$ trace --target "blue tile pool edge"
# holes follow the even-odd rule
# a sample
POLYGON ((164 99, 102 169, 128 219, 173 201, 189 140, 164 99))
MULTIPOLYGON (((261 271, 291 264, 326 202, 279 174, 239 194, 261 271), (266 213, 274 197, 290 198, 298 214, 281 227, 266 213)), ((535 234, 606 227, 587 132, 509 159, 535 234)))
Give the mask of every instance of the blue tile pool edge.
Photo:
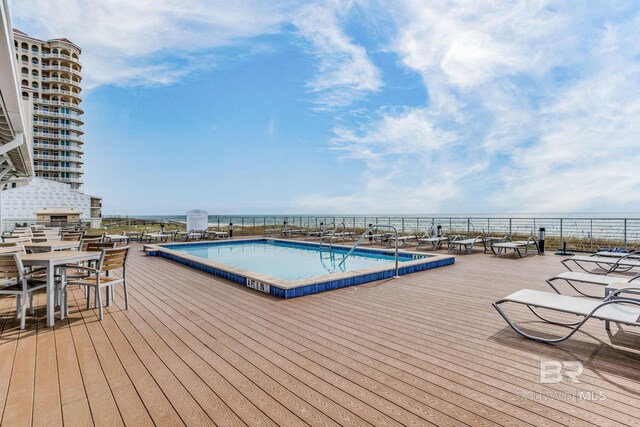
MULTIPOLYGON (((307 248, 318 249, 321 245, 317 242, 309 242, 285 240, 281 239, 257 238, 250 238, 248 239, 213 241, 189 242, 176 242, 150 245, 172 250, 178 248, 193 248, 201 246, 231 245, 261 243, 274 243, 282 246, 286 246, 296 248, 307 248)), ((373 254, 394 257, 395 253, 393 248, 369 248, 357 247, 354 254, 373 254)), ((420 259, 433 257, 433 254, 421 254, 400 252, 399 256, 403 261, 420 259)), ((347 252, 352 248, 349 246, 333 244, 333 250, 337 252, 347 252)), ((326 247, 326 245, 321 246, 326 247)))
MULTIPOLYGON (((207 273, 239 284, 249 288, 281 298, 288 299, 362 284, 393 277, 395 273, 394 268, 352 277, 320 282, 286 289, 273 284, 267 284, 269 288, 268 292, 256 288, 266 284, 247 276, 230 272, 192 260, 180 257, 167 252, 150 248, 146 252, 148 256, 160 256, 207 273)), ((439 259, 399 268, 399 275, 403 275, 454 264, 456 257, 448 257, 443 259, 439 259)))

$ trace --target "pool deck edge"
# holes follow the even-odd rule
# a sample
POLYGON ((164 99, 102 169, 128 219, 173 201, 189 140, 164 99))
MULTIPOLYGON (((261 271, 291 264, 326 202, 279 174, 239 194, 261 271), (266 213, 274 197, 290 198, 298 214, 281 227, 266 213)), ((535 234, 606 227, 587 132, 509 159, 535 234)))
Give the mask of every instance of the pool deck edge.
MULTIPOLYGON (((223 244, 262 241, 270 241, 314 247, 318 247, 320 243, 285 239, 278 239, 259 237, 218 241, 188 242, 176 242, 160 244, 150 244, 144 245, 145 252, 151 256, 160 256, 205 272, 237 283, 255 290, 285 299, 298 297, 345 287, 354 286, 379 280, 395 277, 395 267, 383 266, 337 273, 292 281, 285 280, 219 263, 209 260, 173 250, 164 246, 200 245, 223 244)), ((456 256, 450 255, 432 254, 403 250, 398 250, 401 255, 420 257, 409 261, 402 261, 399 267, 399 275, 403 275, 454 264, 456 256)), ((376 248, 362 248, 361 252, 384 254, 394 253, 394 249, 376 248)), ((349 250, 352 246, 340 245, 332 245, 335 249, 349 250)))

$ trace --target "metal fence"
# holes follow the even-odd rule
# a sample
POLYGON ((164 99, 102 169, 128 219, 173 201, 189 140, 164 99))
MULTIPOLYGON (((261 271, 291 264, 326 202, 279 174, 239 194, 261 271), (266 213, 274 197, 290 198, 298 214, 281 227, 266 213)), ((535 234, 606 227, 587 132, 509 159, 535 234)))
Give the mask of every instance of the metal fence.
MULTIPOLYGON (((566 243, 568 250, 581 251, 595 251, 601 248, 618 247, 628 249, 640 249, 640 218, 590 218, 574 217, 558 218, 534 217, 530 218, 488 217, 454 217, 424 216, 418 217, 396 216, 209 216, 210 226, 225 229, 233 222, 235 233, 240 235, 259 234, 270 228, 282 228, 285 224, 289 228, 318 229, 329 224, 343 224, 348 229, 357 233, 365 230, 369 224, 382 224, 393 225, 402 233, 423 233, 432 226, 436 230, 438 226, 448 235, 459 235, 467 237, 484 236, 508 236, 512 238, 525 238, 533 234, 538 237, 540 227, 546 229, 546 246, 550 249, 557 249, 566 243)), ((175 221, 177 217, 165 217, 175 221)))
MULTIPOLYGON (((537 236, 540 228, 546 228, 546 247, 550 250, 559 249, 565 242, 569 251, 595 251, 601 248, 617 247, 627 249, 640 249, 640 218, 581 218, 575 217, 557 218, 459 217, 423 216, 418 217, 398 216, 209 216, 209 225, 213 227, 226 230, 232 222, 235 235, 259 235, 270 229, 288 228, 317 229, 330 224, 344 224, 345 228, 359 234, 365 230, 369 224, 379 224, 394 225, 402 234, 413 233, 421 234, 431 227, 441 227, 442 232, 451 236, 458 235, 466 237, 487 236, 508 236, 512 238, 525 238, 533 234, 537 236)), ((104 227, 128 229, 146 224, 152 227, 162 224, 180 225, 185 221, 184 217, 177 216, 131 217, 104 217, 104 227)), ((36 222, 27 220, 7 220, 2 224, 3 230, 10 230, 18 224, 36 222)))

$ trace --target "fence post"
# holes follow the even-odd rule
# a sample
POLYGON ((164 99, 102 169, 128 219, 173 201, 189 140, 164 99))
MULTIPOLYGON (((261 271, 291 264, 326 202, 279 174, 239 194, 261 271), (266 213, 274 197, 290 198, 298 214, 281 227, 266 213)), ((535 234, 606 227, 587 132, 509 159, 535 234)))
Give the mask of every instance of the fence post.
POLYGON ((511 240, 512 236, 512 218, 509 218, 509 237, 511 240))
POLYGON ((564 219, 560 218, 560 247, 562 251, 564 247, 563 227, 563 220, 564 219))
POLYGON ((591 217, 590 222, 590 250, 593 251, 593 220, 591 217))
POLYGON ((627 247, 627 220, 625 217, 624 222, 624 248, 626 251, 627 247))
POLYGON ((468 218, 467 221, 467 225, 468 231, 467 238, 470 238, 470 218, 468 218))
POLYGON ((406 218, 402 217, 402 233, 406 232, 405 231, 405 219, 406 218))

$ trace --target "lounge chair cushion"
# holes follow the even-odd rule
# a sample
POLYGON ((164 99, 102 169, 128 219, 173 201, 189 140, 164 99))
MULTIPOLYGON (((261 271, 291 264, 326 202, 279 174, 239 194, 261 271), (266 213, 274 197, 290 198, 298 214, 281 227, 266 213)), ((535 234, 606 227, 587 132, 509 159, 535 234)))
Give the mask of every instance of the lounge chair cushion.
POLYGON ((442 241, 447 241, 449 240, 448 237, 444 236, 440 236, 442 237, 438 237, 420 238, 419 241, 422 242, 429 242, 427 243, 442 241))
MULTIPOLYGON (((523 289, 512 294, 503 299, 503 301, 508 301, 556 311, 586 316, 604 301, 586 297, 569 296, 527 289, 523 289)), ((594 318, 621 323, 636 325, 640 324, 640 306, 634 306, 619 304, 609 304, 599 309, 593 316, 594 318)))
POLYGON ((511 249, 519 248, 523 248, 527 246, 535 246, 535 242, 531 241, 527 242, 528 241, 512 241, 514 242, 510 242, 494 243, 493 246, 495 247, 511 249))
POLYGON ((469 245, 481 242, 481 240, 474 238, 473 239, 455 240, 451 240, 450 243, 453 244, 469 245))
MULTIPOLYGON (((561 279, 569 281, 574 281, 593 284, 597 284, 605 286, 614 285, 612 284, 628 283, 631 278, 627 278, 611 276, 606 276, 594 274, 568 271, 562 273, 555 276, 549 280, 557 279, 561 279)), ((638 284, 640 287, 640 282, 638 284)))
POLYGON ((629 259, 625 259, 621 260, 616 258, 608 257, 586 256, 577 255, 563 260, 564 261, 570 261, 568 260, 576 261, 594 263, 606 264, 611 265, 616 264, 625 267, 640 267, 640 261, 636 260, 629 259))

